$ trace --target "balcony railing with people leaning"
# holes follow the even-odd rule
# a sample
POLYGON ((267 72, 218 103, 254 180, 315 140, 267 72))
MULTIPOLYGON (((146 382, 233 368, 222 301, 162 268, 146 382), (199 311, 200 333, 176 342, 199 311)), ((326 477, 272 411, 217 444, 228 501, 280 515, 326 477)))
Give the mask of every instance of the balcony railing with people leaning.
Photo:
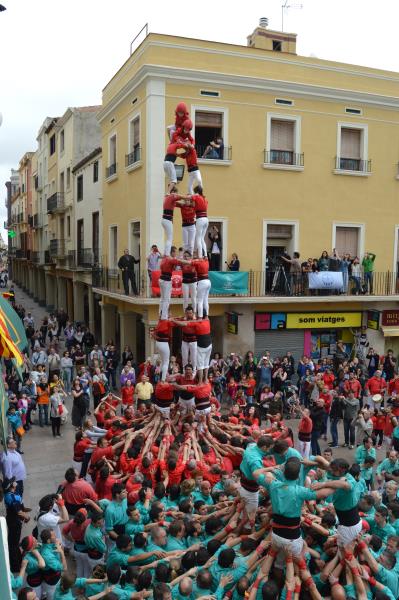
POLYGON ((136 163, 138 163, 141 159, 141 147, 136 147, 130 153, 125 155, 125 166, 127 167, 131 166, 136 163))
POLYGON ((47 199, 47 213, 52 213, 61 212, 65 210, 64 194, 62 193, 57 193, 59 192, 55 193, 47 199))
POLYGON ((63 239, 51 239, 50 242, 49 251, 51 259, 52 258, 65 258, 66 255, 65 250, 65 240, 63 239))
POLYGON ((232 146, 224 146, 224 145, 219 148, 213 147, 210 145, 197 145, 195 146, 196 150, 198 159, 202 159, 231 161, 232 159, 232 146))
MULTIPOLYGON (((399 295, 399 273, 391 272, 383 272, 363 273, 359 276, 352 276, 346 273, 325 271, 314 273, 292 274, 282 267, 269 271, 246 271, 230 272, 210 271, 209 275, 211 282, 210 297, 267 297, 272 296, 289 297, 348 296, 361 296, 365 295, 382 296, 388 296, 399 295)), ((93 287, 101 288, 106 292, 124 295, 124 286, 120 269, 110 269, 99 265, 92 268, 92 283, 93 287)), ((138 295, 145 299, 159 296, 158 272, 150 279, 148 272, 135 270, 135 279, 138 295)), ((181 271, 174 271, 172 277, 172 297, 180 297, 182 293, 181 271)))
POLYGON ((304 165, 304 153, 296 153, 292 151, 284 150, 272 149, 270 150, 264 150, 264 163, 267 164, 284 165, 288 166, 303 167, 304 165))
POLYGON ((371 173, 371 160, 365 160, 354 158, 336 157, 335 160, 335 170, 358 172, 367 173, 371 173))

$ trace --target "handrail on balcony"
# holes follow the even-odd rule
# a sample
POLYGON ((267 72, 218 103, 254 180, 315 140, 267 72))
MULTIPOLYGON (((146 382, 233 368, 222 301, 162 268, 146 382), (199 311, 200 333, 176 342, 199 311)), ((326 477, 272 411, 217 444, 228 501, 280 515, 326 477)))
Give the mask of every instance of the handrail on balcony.
POLYGON ((291 166, 304 167, 304 153, 296 153, 292 151, 276 149, 269 150, 264 150, 264 164, 274 164, 291 166))
POLYGON ((65 209, 64 197, 64 193, 56 192, 47 199, 47 213, 53 213, 59 211, 61 211, 65 209))
MULTIPOLYGON (((342 298, 342 295, 351 296, 359 295, 388 296, 399 295, 399 273, 391 272, 374 272, 370 282, 369 278, 362 275, 359 280, 353 277, 343 278, 343 288, 329 289, 310 289, 308 273, 298 274, 293 274, 281 270, 253 271, 247 271, 247 287, 243 293, 242 289, 236 294, 232 291, 214 294, 211 288, 210 297, 261 297, 278 296, 313 297, 336 296, 342 298)), ((120 270, 116 268, 110 269, 100 265, 94 265, 92 271, 92 285, 110 292, 124 295, 124 288, 120 270)), ((150 298, 154 296, 150 280, 147 271, 140 271, 136 269, 135 274, 136 285, 140 296, 144 298, 150 298)))
POLYGON ((125 155, 125 166, 128 167, 140 161, 141 159, 141 147, 137 147, 133 149, 133 151, 128 154, 125 155))
POLYGON ((197 155, 199 159, 224 160, 232 161, 232 146, 224 146, 224 145, 219 148, 213 148, 209 145, 201 145, 197 144, 196 149, 197 155))
POLYGON ((366 160, 355 158, 341 157, 337 156, 335 159, 335 170, 369 173, 371 172, 371 159, 366 160))
POLYGON ((65 256, 65 240, 63 239, 53 239, 51 240, 50 241, 49 252, 51 257, 56 258, 64 258, 65 256))
POLYGON ((108 178, 116 174, 117 172, 117 163, 114 163, 106 167, 106 178, 108 178))

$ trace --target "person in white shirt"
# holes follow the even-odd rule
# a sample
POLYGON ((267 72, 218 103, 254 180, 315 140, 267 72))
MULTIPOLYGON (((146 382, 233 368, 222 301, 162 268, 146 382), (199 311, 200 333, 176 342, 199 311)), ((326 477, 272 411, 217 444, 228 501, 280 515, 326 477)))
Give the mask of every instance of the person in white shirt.
POLYGON ((61 495, 48 494, 42 498, 39 503, 39 513, 37 518, 38 538, 44 529, 52 529, 55 533, 57 539, 63 541, 60 525, 69 521, 69 516, 61 495))

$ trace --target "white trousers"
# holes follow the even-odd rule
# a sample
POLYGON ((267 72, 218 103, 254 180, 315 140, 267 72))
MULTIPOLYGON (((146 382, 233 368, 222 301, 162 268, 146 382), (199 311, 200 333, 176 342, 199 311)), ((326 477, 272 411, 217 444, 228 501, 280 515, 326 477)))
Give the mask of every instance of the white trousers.
POLYGON ((338 525, 337 530, 337 543, 338 547, 344 547, 348 545, 355 540, 357 536, 358 536, 362 529, 362 523, 361 519, 357 525, 351 526, 338 525))
POLYGON ((160 407, 155 404, 154 405, 155 410, 159 412, 162 416, 163 418, 168 419, 170 418, 170 407, 166 407, 164 408, 160 407))
POLYGON ((182 343, 182 349, 181 347, 182 355, 183 369, 189 362, 192 366, 194 371, 196 370, 197 360, 197 342, 187 342, 183 340, 182 343))
POLYGON ((188 192, 191 196, 193 193, 194 187, 198 186, 199 184, 202 188, 202 177, 199 169, 188 173, 189 177, 188 182, 188 192))
POLYGON ((168 342, 164 341, 160 341, 156 340, 155 346, 156 352, 160 355, 161 359, 161 377, 162 381, 166 381, 166 377, 168 372, 170 356, 170 347, 168 342))
POLYGON ((299 451, 303 458, 308 459, 309 459, 311 447, 311 442, 302 441, 298 440, 297 443, 297 450, 299 451))
POLYGON ((205 237, 208 229, 209 221, 207 217, 199 217, 196 221, 196 226, 195 247, 199 258, 206 257, 207 255, 207 249, 205 241, 205 237))
POLYGON ((172 280, 166 281, 162 279, 159 279, 160 293, 161 297, 160 302, 160 313, 161 319, 168 319, 170 302, 172 290, 172 280))
POLYGON ((184 310, 191 304, 193 308, 194 313, 196 313, 197 305, 197 282, 192 283, 182 283, 183 301, 183 306, 184 310))
POLYGON ((198 281, 197 286, 197 313, 199 318, 203 318, 205 315, 209 315, 209 292, 211 287, 211 283, 209 279, 208 279, 198 281))
POLYGON ((46 600, 53 600, 56 588, 58 584, 54 585, 50 585, 44 582, 42 582, 42 594, 46 594, 46 600))
POLYGON ((259 503, 259 491, 251 492, 247 490, 240 485, 239 484, 238 491, 241 498, 244 502, 244 506, 248 514, 249 513, 253 513, 257 510, 259 503))
POLYGON ((281 569, 285 564, 285 549, 290 549, 293 556, 297 558, 301 555, 303 547, 303 538, 301 537, 293 540, 284 538, 272 532, 272 542, 274 546, 280 550, 276 558, 276 567, 281 569))
POLYGON ((166 256, 170 256, 171 248, 173 241, 173 222, 170 220, 162 218, 162 226, 164 230, 165 235, 164 254, 166 256))
POLYGON ((185 415, 192 410, 195 409, 195 400, 196 399, 192 398, 188 400, 179 397, 179 408, 182 415, 183 416, 185 415))
POLYGON ((83 577, 89 577, 88 573, 90 569, 88 562, 88 557, 87 553, 77 551, 73 549, 73 554, 76 559, 76 576, 80 578, 83 577))
POLYGON ((183 247, 184 251, 189 251, 192 256, 194 249, 195 238, 196 232, 196 228, 195 223, 191 225, 183 226, 182 231, 183 247))
POLYGON ((206 348, 204 348, 197 346, 197 370, 201 370, 209 368, 210 359, 212 350, 212 344, 206 348))
POLYGON ((165 174, 169 180, 170 183, 177 183, 177 177, 174 163, 170 161, 164 161, 163 165, 165 174))

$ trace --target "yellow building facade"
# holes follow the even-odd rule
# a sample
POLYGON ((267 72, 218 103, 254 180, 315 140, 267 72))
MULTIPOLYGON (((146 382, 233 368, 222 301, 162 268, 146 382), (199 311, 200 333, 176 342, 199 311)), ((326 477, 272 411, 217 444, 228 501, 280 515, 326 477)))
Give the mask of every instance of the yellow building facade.
MULTIPOLYGON (((353 344, 350 328, 373 323, 368 332, 370 339, 382 352, 388 343, 397 349, 395 323, 383 313, 396 307, 399 217, 398 204, 399 74, 296 55, 294 34, 283 34, 258 26, 248 39, 248 47, 150 33, 103 90, 103 105, 100 114, 105 177, 103 188, 103 261, 107 276, 98 285, 95 292, 102 296, 103 341, 112 336, 134 345, 137 352, 151 352, 150 331, 157 319, 158 299, 150 297, 145 259, 153 243, 163 248, 161 213, 166 184, 162 166, 168 140, 166 127, 174 122, 175 104, 185 100, 191 114, 199 157, 213 138, 222 136, 225 150, 219 159, 198 159, 209 207, 209 221, 220 229, 222 241, 222 265, 234 251, 239 257, 242 271, 249 272, 249 292, 243 297, 211 297, 215 350, 226 351, 292 346, 297 354, 330 343, 340 337, 353 344), (269 294, 267 278, 271 263, 286 249, 290 255, 299 251, 302 260, 313 257, 319 258, 324 249, 331 255, 333 249, 362 258, 365 252, 376 253, 373 295, 352 295, 269 294), (139 298, 122 296, 116 264, 125 247, 141 261, 137 277, 142 285, 139 298), (301 339, 300 328, 292 326, 289 314, 313 314, 322 311, 328 325, 330 316, 353 312, 352 326, 344 327, 344 317, 320 335, 309 326, 301 339), (283 327, 267 327, 269 315, 283 313, 283 327), (238 336, 227 323, 238 318, 238 336)), ((174 217, 174 243, 181 245, 180 215, 174 217)), ((175 300, 173 310, 181 313, 180 300, 175 300)), ((186 173, 179 191, 188 189, 186 173)))

